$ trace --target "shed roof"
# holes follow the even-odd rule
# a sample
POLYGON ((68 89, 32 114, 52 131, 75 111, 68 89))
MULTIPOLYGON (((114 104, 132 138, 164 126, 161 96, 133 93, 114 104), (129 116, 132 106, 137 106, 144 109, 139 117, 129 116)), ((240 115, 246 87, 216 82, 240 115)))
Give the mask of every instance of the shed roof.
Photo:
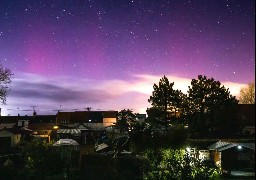
POLYGON ((34 130, 52 130, 54 125, 54 123, 37 123, 33 124, 29 124, 28 127, 29 129, 34 130))
POLYGON ((57 132, 59 134, 79 134, 82 132, 78 129, 58 129, 57 132))
POLYGON ((21 134, 21 130, 14 128, 2 128, 1 130, 0 128, 0 132, 7 131, 12 133, 13 134, 21 134))
POLYGON ((208 147, 209 150, 214 150, 221 151, 237 146, 242 146, 247 148, 252 149, 255 151, 255 143, 243 143, 235 142, 221 141, 221 140, 209 146, 208 147))
POLYGON ((71 139, 61 139, 59 140, 52 145, 55 146, 60 146, 71 145, 78 146, 79 145, 75 140, 71 139))
POLYGON ((103 122, 103 118, 117 118, 118 111, 76 111, 74 112, 58 112, 57 119, 57 123, 65 122, 74 123, 93 123, 91 122, 97 123, 101 123, 103 122))

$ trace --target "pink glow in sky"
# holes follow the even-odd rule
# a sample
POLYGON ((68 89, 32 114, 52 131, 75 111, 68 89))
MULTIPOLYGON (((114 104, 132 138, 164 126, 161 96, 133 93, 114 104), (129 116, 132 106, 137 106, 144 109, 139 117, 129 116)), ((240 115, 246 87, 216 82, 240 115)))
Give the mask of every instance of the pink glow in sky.
POLYGON ((65 0, 49 1, 42 1, 15 0, 11 1, 0 1, 0 61, 3 66, 12 70, 14 77, 11 86, 12 91, 7 99, 7 105, 1 107, 4 114, 33 114, 24 110, 32 110, 31 106, 35 106, 39 114, 54 114, 60 107, 64 110, 81 109, 89 106, 96 110, 119 110, 125 108, 130 108, 136 112, 145 113, 145 109, 150 106, 147 101, 152 92, 153 83, 158 83, 160 78, 167 74, 170 81, 175 83, 175 87, 186 93, 190 80, 201 74, 219 81, 229 88, 233 95, 238 95, 240 88, 251 81, 255 81, 255 0, 223 1, 201 0, 181 1, 163 0, 153 1, 128 0, 120 1, 116 0, 74 1, 65 0))

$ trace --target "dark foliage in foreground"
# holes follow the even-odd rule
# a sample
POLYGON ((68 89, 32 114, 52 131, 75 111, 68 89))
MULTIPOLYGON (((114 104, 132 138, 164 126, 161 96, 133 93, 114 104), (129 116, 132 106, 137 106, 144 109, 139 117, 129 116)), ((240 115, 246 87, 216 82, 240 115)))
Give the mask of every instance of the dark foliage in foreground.
POLYGON ((136 157, 131 156, 127 156, 115 158, 99 155, 86 155, 81 157, 81 163, 80 174, 82 179, 95 180, 107 179, 116 180, 129 180, 131 179, 136 180, 143 179, 143 173, 147 170, 148 164, 148 162, 144 159, 136 157))

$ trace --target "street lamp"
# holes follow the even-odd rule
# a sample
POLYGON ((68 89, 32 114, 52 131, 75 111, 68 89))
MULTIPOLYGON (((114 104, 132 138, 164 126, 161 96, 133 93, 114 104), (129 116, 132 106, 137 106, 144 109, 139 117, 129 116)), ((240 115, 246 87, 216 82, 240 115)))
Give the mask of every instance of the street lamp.
POLYGON ((187 147, 186 150, 186 152, 190 153, 191 152, 191 148, 187 147))

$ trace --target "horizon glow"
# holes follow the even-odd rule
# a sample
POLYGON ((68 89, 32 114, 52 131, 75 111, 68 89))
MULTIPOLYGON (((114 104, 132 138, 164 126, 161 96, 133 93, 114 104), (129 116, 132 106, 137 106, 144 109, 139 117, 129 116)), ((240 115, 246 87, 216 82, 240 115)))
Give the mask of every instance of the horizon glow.
POLYGON ((32 114, 32 106, 36 106, 37 114, 56 114, 59 109, 64 111, 83 110, 87 107, 92 107, 92 110, 112 110, 131 109, 136 113, 144 113, 150 105, 147 100, 152 93, 154 83, 158 83, 161 77, 166 75, 170 82, 174 82, 176 88, 186 93, 191 80, 199 75, 205 75, 221 82, 234 96, 238 96, 240 89, 250 82, 255 80, 255 0, 221 1, 202 0, 178 1, 165 0, 153 1, 128 0, 120 1, 114 0, 108 1, 98 0, 68 1, 70 0, 46 1, 12 0, 14 1, 0 1, 0 63, 5 67, 11 69, 14 76, 11 85, 11 91, 7 99, 7 105, 1 106, 3 115, 32 114))

